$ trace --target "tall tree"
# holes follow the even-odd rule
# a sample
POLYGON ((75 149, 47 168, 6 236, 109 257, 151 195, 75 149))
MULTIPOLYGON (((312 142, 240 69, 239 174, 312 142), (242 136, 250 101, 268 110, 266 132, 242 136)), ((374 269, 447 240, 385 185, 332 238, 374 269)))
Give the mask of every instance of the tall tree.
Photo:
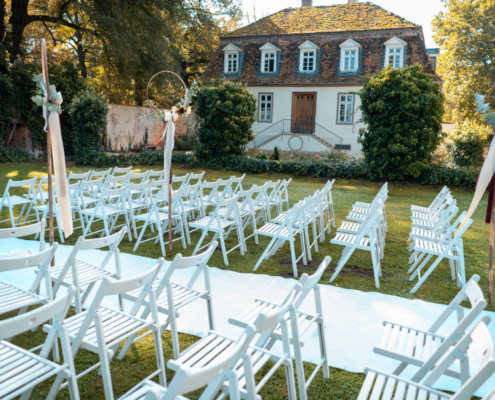
POLYGON ((476 93, 487 94, 495 80, 495 0, 443 0, 446 8, 435 19, 433 23, 436 42, 441 46, 442 52, 439 59, 437 71, 443 80, 446 100, 447 116, 455 122, 460 122, 467 118, 474 118, 476 105, 474 97, 476 93))

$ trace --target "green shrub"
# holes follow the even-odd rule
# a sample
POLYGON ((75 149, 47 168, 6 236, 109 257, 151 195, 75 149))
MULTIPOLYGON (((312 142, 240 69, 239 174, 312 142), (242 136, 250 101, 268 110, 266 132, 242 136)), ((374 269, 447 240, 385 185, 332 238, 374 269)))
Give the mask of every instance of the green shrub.
POLYGON ((400 69, 386 68, 368 81, 360 92, 363 121, 367 126, 366 130, 361 128, 359 141, 362 145, 365 159, 371 170, 378 178, 394 180, 417 178, 428 169, 432 158, 432 154, 441 140, 441 122, 443 110, 443 97, 441 93, 439 84, 433 81, 430 76, 424 73, 421 66, 416 65, 400 69))
POLYGON ((86 152, 90 150, 98 150, 102 149, 102 140, 106 125, 106 116, 108 107, 103 97, 89 90, 84 90, 75 97, 70 106, 70 119, 74 135, 74 145, 76 157, 84 157, 86 152))
POLYGON ((22 162, 31 160, 31 158, 30 154, 22 150, 17 149, 5 146, 0 146, 0 162, 22 162))
POLYGON ((0 137, 2 142, 6 136, 7 128, 9 127, 12 120, 13 112, 12 108, 13 92, 13 87, 10 80, 8 74, 0 73, 0 133, 0 137))
POLYGON ((203 86, 196 93, 194 97, 195 112, 200 122, 198 133, 198 144, 196 152, 198 158, 206 160, 215 158, 217 162, 225 157, 243 154, 244 148, 252 138, 251 126, 255 120, 256 100, 244 85, 227 82, 223 82, 216 86, 203 86))
POLYGON ((488 138, 492 133, 491 128, 476 121, 472 121, 466 120, 462 125, 458 126, 456 130, 449 136, 449 143, 447 147, 448 151, 449 157, 454 164, 458 166, 468 166, 480 164, 483 160, 483 151, 488 142, 488 138))

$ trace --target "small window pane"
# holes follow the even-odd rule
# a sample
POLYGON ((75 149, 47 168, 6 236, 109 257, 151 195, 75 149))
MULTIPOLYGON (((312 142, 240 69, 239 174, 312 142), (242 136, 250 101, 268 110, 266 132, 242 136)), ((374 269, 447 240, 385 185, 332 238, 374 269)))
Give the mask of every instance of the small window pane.
POLYGON ((271 94, 260 94, 259 97, 259 101, 258 120, 264 122, 271 122, 272 118, 272 101, 273 95, 271 94))

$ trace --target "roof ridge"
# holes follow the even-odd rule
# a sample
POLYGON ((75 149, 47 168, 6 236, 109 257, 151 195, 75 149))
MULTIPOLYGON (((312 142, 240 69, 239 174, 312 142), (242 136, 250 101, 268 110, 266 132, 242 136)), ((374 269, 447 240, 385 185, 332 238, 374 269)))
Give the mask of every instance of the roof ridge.
POLYGON ((380 29, 420 27, 421 26, 404 18, 370 1, 362 2, 300 7, 289 7, 273 13, 224 35, 224 37, 255 36, 275 34, 318 33, 340 31, 375 30, 380 29), (351 8, 357 9, 358 18, 354 19, 342 11, 351 8), (306 17, 313 10, 318 12, 315 16, 306 17), (335 14, 332 16, 340 18, 332 18, 331 11, 335 14), (368 16, 370 10, 373 15, 368 16))

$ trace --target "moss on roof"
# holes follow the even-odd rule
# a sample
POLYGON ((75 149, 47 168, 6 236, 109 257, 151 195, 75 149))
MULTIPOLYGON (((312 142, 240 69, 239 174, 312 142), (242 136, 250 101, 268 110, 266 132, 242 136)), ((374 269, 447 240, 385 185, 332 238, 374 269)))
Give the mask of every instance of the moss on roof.
POLYGON ((366 2, 353 3, 327 6, 310 6, 285 9, 225 35, 227 37, 274 35, 330 32, 355 31, 418 27, 419 26, 372 3, 366 2))

